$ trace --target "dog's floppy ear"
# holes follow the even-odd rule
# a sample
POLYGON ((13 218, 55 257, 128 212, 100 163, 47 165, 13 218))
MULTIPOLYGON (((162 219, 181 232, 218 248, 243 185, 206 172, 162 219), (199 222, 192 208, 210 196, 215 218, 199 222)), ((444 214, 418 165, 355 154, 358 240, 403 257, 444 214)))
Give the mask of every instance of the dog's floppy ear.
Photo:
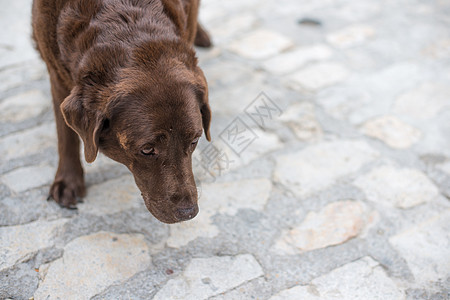
POLYGON ((202 117, 202 123, 206 138, 209 141, 211 141, 210 131, 211 115, 211 110, 209 105, 208 90, 208 86, 204 75, 201 69, 198 66, 196 69, 196 90, 198 97, 199 104, 202 117))
POLYGON ((94 110, 91 110, 86 107, 79 89, 76 87, 72 89, 71 93, 62 103, 60 107, 65 120, 68 126, 74 130, 81 138, 83 140, 84 146, 85 159, 88 163, 92 163, 97 156, 100 133, 103 123, 106 118, 103 114, 94 110))

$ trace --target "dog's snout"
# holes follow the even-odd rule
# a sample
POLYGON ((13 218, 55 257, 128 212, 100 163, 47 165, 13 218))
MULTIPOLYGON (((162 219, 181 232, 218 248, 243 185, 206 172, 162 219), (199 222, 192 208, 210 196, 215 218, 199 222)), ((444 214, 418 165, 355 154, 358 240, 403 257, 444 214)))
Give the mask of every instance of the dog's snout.
POLYGON ((177 208, 175 211, 175 216, 179 221, 183 221, 188 220, 193 218, 197 215, 198 211, 198 206, 196 205, 194 205, 190 207, 177 208))

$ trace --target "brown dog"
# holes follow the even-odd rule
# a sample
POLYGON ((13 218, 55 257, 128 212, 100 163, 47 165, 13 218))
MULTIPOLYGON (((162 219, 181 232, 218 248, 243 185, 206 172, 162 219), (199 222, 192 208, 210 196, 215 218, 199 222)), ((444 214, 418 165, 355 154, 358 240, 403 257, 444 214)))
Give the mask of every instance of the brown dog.
POLYGON ((149 211, 162 222, 173 223, 193 218, 198 212, 196 187, 192 172, 191 157, 203 129, 208 140, 211 114, 208 102, 208 87, 204 76, 198 65, 192 45, 210 46, 209 37, 197 22, 199 0, 33 0, 33 35, 39 52, 46 63, 50 77, 58 139, 59 163, 54 182, 50 190, 50 196, 63 207, 76 208, 77 198, 86 195, 79 150, 79 136, 83 141, 86 162, 93 162, 99 150, 112 159, 126 165, 133 174, 149 211))

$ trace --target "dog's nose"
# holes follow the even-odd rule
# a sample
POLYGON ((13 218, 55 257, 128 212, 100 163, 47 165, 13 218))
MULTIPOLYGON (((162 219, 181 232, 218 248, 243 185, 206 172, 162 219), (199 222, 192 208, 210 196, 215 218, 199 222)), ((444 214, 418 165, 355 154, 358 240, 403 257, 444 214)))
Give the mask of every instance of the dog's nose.
POLYGON ((188 220, 193 218, 197 215, 198 211, 198 206, 196 205, 194 205, 190 207, 177 208, 175 211, 175 216, 179 221, 183 221, 188 220))

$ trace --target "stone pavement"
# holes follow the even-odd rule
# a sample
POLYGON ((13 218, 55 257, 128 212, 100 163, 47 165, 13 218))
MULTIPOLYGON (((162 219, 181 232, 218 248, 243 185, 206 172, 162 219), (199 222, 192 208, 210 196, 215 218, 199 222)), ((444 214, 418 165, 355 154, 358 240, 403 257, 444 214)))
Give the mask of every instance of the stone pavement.
POLYGON ((215 48, 197 51, 210 85, 210 101, 213 109, 212 144, 202 141, 197 150, 194 165, 200 196, 200 214, 192 221, 174 225, 161 224, 146 210, 131 176, 124 167, 102 156, 86 168, 88 195, 77 211, 62 209, 53 202, 45 201, 57 162, 55 132, 46 70, 30 43, 30 0, 0 0, 0 69, 0 299, 30 299, 271 299, 449 299, 450 275, 450 8, 448 0, 358 0, 269 0, 203 0, 201 19, 214 38, 215 48))

